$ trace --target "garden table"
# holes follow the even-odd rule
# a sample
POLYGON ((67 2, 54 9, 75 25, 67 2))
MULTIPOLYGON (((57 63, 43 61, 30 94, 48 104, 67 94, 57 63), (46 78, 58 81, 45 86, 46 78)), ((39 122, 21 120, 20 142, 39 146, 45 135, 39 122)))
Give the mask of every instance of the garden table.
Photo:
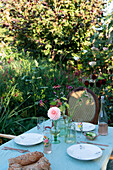
MULTIPOLYGON (((52 153, 50 154, 44 154, 51 164, 51 166, 52 170, 76 170, 74 169, 81 170, 105 170, 111 154, 113 147, 113 127, 109 127, 108 130, 108 135, 106 136, 99 136, 92 142, 95 143, 105 144, 109 145, 108 147, 102 146, 102 148, 104 148, 102 156, 99 158, 94 160, 84 161, 75 159, 71 157, 67 154, 67 148, 73 144, 66 144, 63 137, 60 137, 60 144, 52 144, 52 153)), ((22 149, 27 149, 31 152, 38 151, 43 152, 43 143, 38 144, 33 146, 23 146, 19 145, 14 142, 14 139, 11 140, 0 146, 0 170, 7 170, 8 166, 8 159, 11 158, 24 154, 13 150, 2 150, 2 149, 4 146, 22 149)), ((26 132, 28 133, 37 133, 37 127, 35 127, 28 131, 26 132)), ((87 142, 89 142, 89 140, 83 135, 82 134, 82 139, 79 139, 80 140, 87 142)), ((98 129, 97 125, 95 131, 97 131, 97 127, 98 129)), ((78 131, 77 133, 79 133, 78 131)), ((77 140, 78 141, 78 138, 77 140)))

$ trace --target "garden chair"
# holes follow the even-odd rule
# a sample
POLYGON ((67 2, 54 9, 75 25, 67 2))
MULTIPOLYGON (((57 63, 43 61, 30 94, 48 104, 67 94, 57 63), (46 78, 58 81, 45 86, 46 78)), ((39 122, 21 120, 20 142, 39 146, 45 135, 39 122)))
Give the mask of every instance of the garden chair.
MULTIPOLYGON (((98 122, 99 105, 99 102, 97 97, 93 91, 87 88, 81 87, 77 87, 79 88, 76 88, 69 93, 67 97, 68 100, 67 101, 69 105, 69 111, 71 115, 72 113, 72 120, 75 121, 76 121, 81 118, 83 120, 81 121, 87 122, 94 123, 92 124, 97 124, 98 122), (87 91, 88 98, 83 95, 85 88, 87 91), (81 100, 79 103, 78 100, 81 99, 81 100)), ((68 110, 67 113, 68 115, 68 110)))

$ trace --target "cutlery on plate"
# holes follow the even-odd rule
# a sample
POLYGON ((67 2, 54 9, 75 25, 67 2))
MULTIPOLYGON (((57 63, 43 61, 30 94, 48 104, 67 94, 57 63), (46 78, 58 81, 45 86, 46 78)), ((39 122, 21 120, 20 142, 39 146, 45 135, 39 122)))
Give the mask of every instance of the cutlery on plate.
POLYGON ((18 149, 9 147, 5 147, 1 149, 4 150, 15 150, 21 153, 28 152, 30 151, 28 150, 18 149))
MULTIPOLYGON (((89 144, 89 143, 85 142, 80 141, 82 142, 81 143, 77 142, 77 144, 85 143, 89 144)), ((102 150, 106 150, 104 148, 100 148, 102 150)), ((93 143, 90 143, 90 145, 91 144, 93 143)))
POLYGON ((109 147, 109 145, 101 144, 89 142, 79 141, 82 143, 90 144, 103 146, 109 147))

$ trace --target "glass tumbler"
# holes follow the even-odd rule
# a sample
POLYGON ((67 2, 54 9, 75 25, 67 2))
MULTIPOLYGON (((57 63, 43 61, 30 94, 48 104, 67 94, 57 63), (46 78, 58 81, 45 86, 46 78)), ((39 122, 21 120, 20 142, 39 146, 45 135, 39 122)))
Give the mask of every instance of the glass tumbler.
POLYGON ((67 119, 66 115, 64 118, 62 115, 58 121, 58 125, 60 130, 60 132, 59 136, 61 137, 65 137, 66 131, 66 127, 67 119))
POLYGON ((72 121, 70 124, 69 122, 66 126, 66 130, 65 139, 65 143, 76 143, 76 127, 74 123, 72 121))
POLYGON ((45 127, 43 132, 44 136, 43 141, 43 151, 44 153, 49 154, 52 152, 51 143, 51 134, 50 129, 52 128, 48 127, 45 127))
POLYGON ((45 118, 43 117, 37 117, 37 129, 39 133, 43 133, 44 127, 43 126, 43 122, 44 124, 45 118))
POLYGON ((81 139, 82 138, 83 130, 83 120, 82 119, 78 119, 76 122, 76 125, 78 130, 77 134, 77 138, 81 139))

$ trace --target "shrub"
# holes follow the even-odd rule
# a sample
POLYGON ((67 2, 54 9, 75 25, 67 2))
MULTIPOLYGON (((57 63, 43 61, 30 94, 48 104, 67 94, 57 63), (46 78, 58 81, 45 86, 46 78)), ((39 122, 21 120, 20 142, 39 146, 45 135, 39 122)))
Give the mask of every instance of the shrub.
MULTIPOLYGON (((96 23, 102 23, 97 19, 102 16, 102 10, 101 12, 102 5, 101 1, 92 0, 88 1, 83 0, 81 1, 76 0, 70 1, 58 1, 60 2, 52 1, 39 1, 36 3, 32 0, 28 2, 27 0, 16 0, 14 1, 12 0, 4 2, 5 1, 1 0, 1 4, 2 8, 0 14, 2 22, 3 20, 2 27, 9 28, 9 32, 6 30, 6 34, 13 37, 12 45, 17 47, 20 52, 24 47, 24 52, 29 51, 31 56, 35 58, 42 57, 48 57, 54 59, 58 61, 66 61, 70 58, 73 58, 74 55, 83 48, 84 44, 88 43, 90 35, 94 32, 92 28, 96 23)), ((5 42, 5 37, 4 40, 5 42)))

